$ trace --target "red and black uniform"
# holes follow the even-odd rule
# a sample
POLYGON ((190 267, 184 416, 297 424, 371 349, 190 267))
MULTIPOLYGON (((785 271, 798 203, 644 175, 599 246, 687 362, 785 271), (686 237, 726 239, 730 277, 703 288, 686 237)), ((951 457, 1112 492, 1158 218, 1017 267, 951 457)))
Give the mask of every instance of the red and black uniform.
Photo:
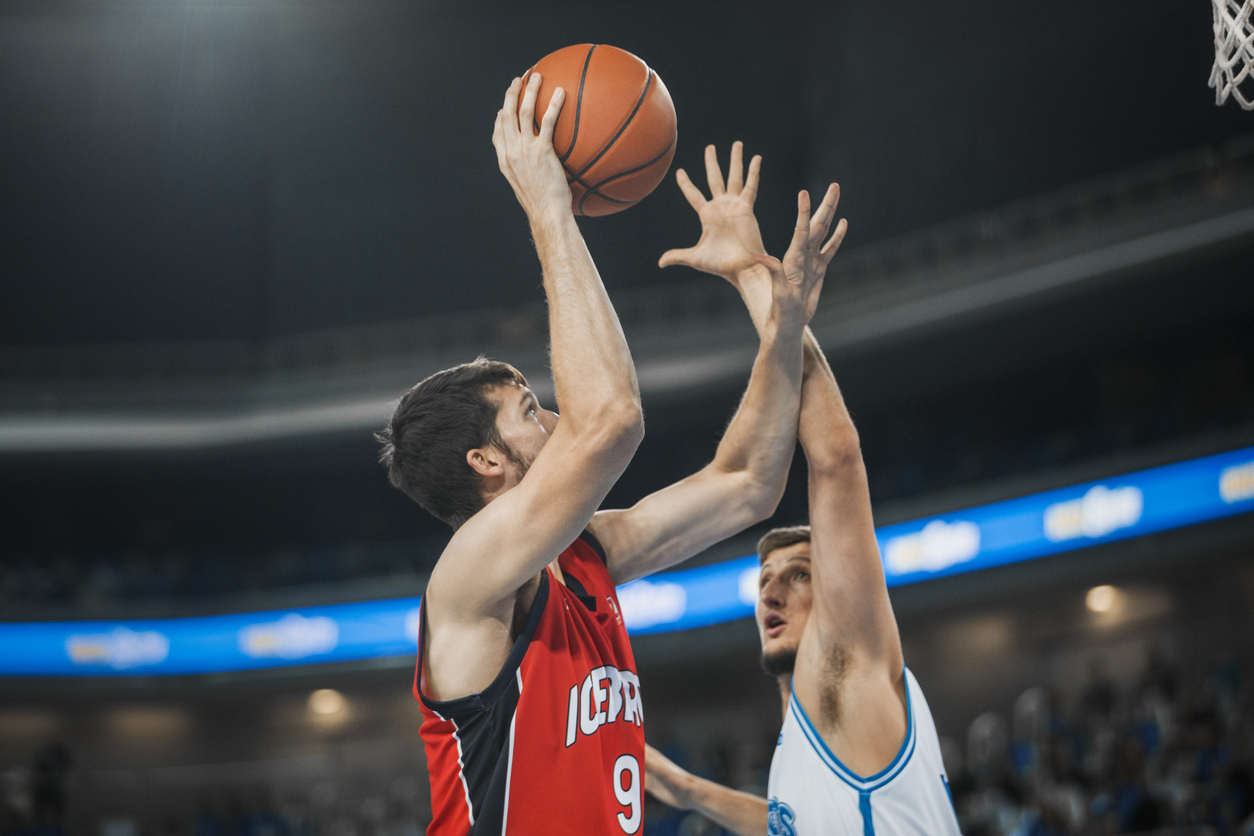
MULTIPOLYGON (((641 830, 644 748, 639 682, 630 645, 601 546, 586 532, 558 556, 565 586, 546 567, 524 626, 499 674, 483 692, 440 702, 426 697, 421 635, 414 689, 424 714, 421 732, 426 748, 434 817, 427 836, 459 836, 487 834, 635 834, 641 830)), ((427 629, 423 599, 421 629, 427 629)))

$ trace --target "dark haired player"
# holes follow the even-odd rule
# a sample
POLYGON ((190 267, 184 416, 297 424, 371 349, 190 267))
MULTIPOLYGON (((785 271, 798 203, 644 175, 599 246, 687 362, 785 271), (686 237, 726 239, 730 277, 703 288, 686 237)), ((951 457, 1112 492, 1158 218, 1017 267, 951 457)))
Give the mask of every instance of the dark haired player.
MULTIPOLYGON (((499 113, 493 139, 501 169, 527 214, 541 264, 549 308, 551 359, 560 416, 542 408, 514 368, 481 360, 433 375, 403 397, 381 439, 390 481, 456 530, 431 576, 423 602, 415 692, 422 705, 434 818, 428 834, 636 834, 642 825, 642 704, 635 666, 614 585, 668 566, 771 514, 779 499, 793 451, 802 374, 802 334, 817 302, 822 276, 844 228, 823 245, 835 203, 825 203, 810 222, 807 201, 783 267, 769 288, 760 348, 746 394, 710 466, 626 510, 597 512, 598 506, 629 462, 642 436, 641 406, 632 362, 619 323, 571 213, 571 193, 552 146, 553 126, 564 97, 557 91, 536 135, 531 129, 540 78, 534 74, 525 92, 516 78, 499 113)), ((752 204, 757 168, 744 183, 737 145, 726 192, 752 204)))
MULTIPOLYGON (((650 747, 647 756, 648 791, 666 803, 700 812, 741 836, 829 836, 840 833, 855 836, 955 836, 959 833, 933 721, 919 685, 906 667, 879 555, 859 437, 825 357, 807 327, 804 346, 805 372, 798 433, 809 467, 810 525, 769 531, 758 543, 761 571, 755 613, 761 639, 763 668, 779 682, 785 719, 771 767, 768 801, 691 776, 650 747)), ((717 272, 739 288, 758 327, 766 322, 771 287, 780 280, 778 266, 760 258, 762 244, 751 207, 725 202, 715 207, 680 173, 680 185, 701 217, 704 234, 723 239, 724 257, 717 272)), ((671 255, 669 262, 708 268, 681 253, 671 255)))

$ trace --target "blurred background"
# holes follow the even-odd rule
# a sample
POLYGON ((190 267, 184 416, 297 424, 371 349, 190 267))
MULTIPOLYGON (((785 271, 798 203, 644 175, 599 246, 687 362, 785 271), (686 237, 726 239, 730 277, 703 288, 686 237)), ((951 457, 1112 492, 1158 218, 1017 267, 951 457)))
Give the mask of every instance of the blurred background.
MULTIPOLYGON (((1197 498, 1182 482, 1138 493, 1104 527, 1053 538, 1029 561, 976 560, 960 538, 921 562, 892 592, 907 657, 935 713, 965 834, 1254 833, 1254 513, 1254 346, 1254 115, 1213 104, 1211 11, 1168 0, 919 2, 545 3, 11 0, 0 14, 0 620, 0 833, 234 836, 419 834, 431 818, 409 650, 399 641, 350 658, 325 656, 347 630, 317 608, 418 596, 449 532, 385 482, 372 438, 405 388, 434 371, 483 353, 518 365, 550 401, 540 276, 523 215, 495 165, 490 127, 507 83, 548 52, 575 42, 608 42, 639 54, 666 80, 680 118, 676 165, 700 171, 703 146, 740 140, 765 159, 758 211, 769 250, 785 248, 798 190, 840 181, 851 232, 831 269, 815 326, 860 429, 878 524, 905 534, 1001 500, 1105 483, 1147 469, 1239 451, 1209 488, 1215 510, 1149 526, 1151 511, 1197 498), (254 614, 294 627, 297 646, 192 673, 161 668, 175 641, 145 620, 254 614), (56 629, 80 633, 39 645, 56 629), (55 656, 69 673, 39 668, 55 656)), ((757 341, 737 295, 714 278, 655 265, 663 250, 696 242, 697 221, 670 178, 636 209, 581 223, 638 362, 649 434, 608 503, 623 506, 705 465, 747 379, 757 341)), ((742 617, 679 631, 683 619, 657 613, 636 641, 649 740, 699 775, 762 793, 781 713, 775 684, 759 671, 754 624, 742 617)), ((649 804, 645 834, 717 834, 706 820, 649 804)), ((807 514, 803 460, 771 525, 799 523, 807 514)), ((701 568, 750 554, 761 527, 693 559, 701 568)))

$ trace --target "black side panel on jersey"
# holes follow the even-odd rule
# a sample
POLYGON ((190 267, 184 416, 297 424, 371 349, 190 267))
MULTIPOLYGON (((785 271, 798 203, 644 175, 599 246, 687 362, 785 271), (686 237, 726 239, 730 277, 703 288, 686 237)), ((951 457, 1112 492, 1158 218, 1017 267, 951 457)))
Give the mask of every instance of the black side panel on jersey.
MULTIPOLYGON (((433 700, 418 692, 423 704, 442 718, 452 721, 455 726, 462 766, 461 772, 474 822, 467 834, 499 834, 502 826, 510 756, 510 729, 520 696, 519 669, 545 610, 549 593, 549 573, 545 571, 521 632, 503 666, 490 685, 481 692, 446 701, 433 700)), ((424 634, 427 628, 425 597, 420 605, 421 630, 424 634)), ((420 644, 418 664, 422 670, 422 648, 420 644)))
POLYGON ((450 717, 457 729, 457 736, 460 742, 463 766, 462 775, 474 815, 474 822, 468 832, 472 836, 501 833, 504 819, 504 808, 511 755, 510 746, 510 731, 520 694, 516 673, 509 685, 493 704, 483 710, 469 712, 459 717, 450 717))
POLYGON ((596 612, 596 599, 588 593, 585 587, 573 573, 569 571, 564 571, 565 580, 565 584, 589 611, 596 612))
MULTIPOLYGON (((565 584, 585 606, 591 612, 597 612, 597 602, 595 597, 589 594, 584 584, 571 572, 564 570, 565 584)), ((590 531, 585 530, 579 538, 595 552, 604 564, 608 566, 607 559, 603 547, 590 531)))
POLYGON ((608 566, 608 561, 604 548, 597 538, 589 531, 585 529, 581 534, 579 538, 592 548, 606 566, 608 566))
MULTIPOLYGON (((419 691, 419 696, 426 707, 455 726, 462 766, 461 773, 474 821, 467 835, 500 834, 503 825, 510 760, 510 730, 520 697, 519 669, 538 627, 550 593, 549 572, 544 571, 534 600, 529 610, 522 630, 497 676, 482 692, 451 700, 441 701, 431 699, 419 691)), ((596 601, 576 578, 567 573, 567 584, 591 611, 596 611, 596 601)), ((605 562, 605 553, 600 543, 586 530, 580 537, 605 562)), ((421 632, 425 635, 427 628, 425 595, 420 605, 421 632)), ((420 644, 417 670, 423 670, 423 649, 420 644)))

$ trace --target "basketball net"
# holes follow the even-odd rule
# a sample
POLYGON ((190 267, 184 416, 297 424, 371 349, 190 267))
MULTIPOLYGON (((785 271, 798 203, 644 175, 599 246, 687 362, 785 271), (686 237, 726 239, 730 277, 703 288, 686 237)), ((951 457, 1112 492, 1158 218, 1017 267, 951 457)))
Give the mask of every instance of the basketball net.
POLYGON ((1213 22, 1216 56, 1208 85, 1216 90, 1216 105, 1222 105, 1231 94, 1244 110, 1254 110, 1254 98, 1247 98, 1240 86, 1246 79, 1254 74, 1254 28, 1251 24, 1251 13, 1254 8, 1254 0, 1213 0, 1213 22))

